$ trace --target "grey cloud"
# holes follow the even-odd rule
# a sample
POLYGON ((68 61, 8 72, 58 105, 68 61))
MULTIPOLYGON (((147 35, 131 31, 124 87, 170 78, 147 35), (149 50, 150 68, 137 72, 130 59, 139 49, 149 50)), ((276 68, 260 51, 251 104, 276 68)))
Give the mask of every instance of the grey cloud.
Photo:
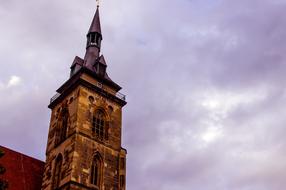
MULTIPOLYGON (((102 1, 101 14, 103 33, 103 53, 107 60, 109 76, 123 87, 123 92, 127 94, 128 102, 123 114, 124 128, 123 139, 124 145, 128 150, 127 188, 136 190, 155 189, 167 190, 171 189, 182 190, 194 189, 203 190, 237 190, 283 190, 285 171, 285 131, 284 106, 286 102, 284 77, 285 65, 285 1, 254 0, 228 1, 189 1, 185 0, 175 1, 114 1, 102 1), (218 137, 211 130, 217 130, 222 133, 218 137), (226 109, 226 113, 221 112, 226 109)), ((6 83, 12 75, 17 75, 23 80, 19 86, 9 89, 0 90, 0 102, 1 126, 0 143, 44 160, 44 156, 50 112, 46 107, 54 91, 67 79, 70 65, 75 55, 84 56, 85 35, 95 10, 95 1, 60 0, 44 1, 29 0, 21 2, 15 1, 0 1, 1 42, 0 47, 0 83, 6 83)))

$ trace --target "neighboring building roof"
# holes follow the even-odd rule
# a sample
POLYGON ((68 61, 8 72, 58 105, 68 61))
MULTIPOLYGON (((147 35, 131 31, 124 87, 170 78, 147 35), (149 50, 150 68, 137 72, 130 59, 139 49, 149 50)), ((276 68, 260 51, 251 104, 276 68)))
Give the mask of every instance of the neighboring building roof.
POLYGON ((2 178, 8 181, 9 186, 8 190, 40 190, 41 188, 42 178, 44 171, 44 167, 45 163, 44 162, 28 156, 17 152, 2 146, 0 146, 0 149, 4 151, 5 155, 4 156, 0 158, 0 164, 4 166, 6 168, 6 172, 4 174, 2 178))

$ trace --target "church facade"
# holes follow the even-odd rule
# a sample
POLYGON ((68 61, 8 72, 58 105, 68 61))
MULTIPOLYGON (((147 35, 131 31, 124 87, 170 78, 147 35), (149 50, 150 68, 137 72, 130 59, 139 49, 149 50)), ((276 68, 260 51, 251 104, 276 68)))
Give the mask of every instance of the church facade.
POLYGON ((102 37, 99 13, 98 6, 87 35, 86 53, 83 59, 76 56, 72 64, 70 74, 70 78, 57 90, 57 94, 52 98, 48 107, 51 109, 51 114, 48 138, 46 152, 46 158, 41 189, 44 190, 125 190, 126 182, 126 158, 127 150, 121 147, 122 121, 122 107, 126 105, 125 96, 119 92, 121 88, 118 84, 111 80, 107 73, 107 65, 104 56, 100 54, 102 37))

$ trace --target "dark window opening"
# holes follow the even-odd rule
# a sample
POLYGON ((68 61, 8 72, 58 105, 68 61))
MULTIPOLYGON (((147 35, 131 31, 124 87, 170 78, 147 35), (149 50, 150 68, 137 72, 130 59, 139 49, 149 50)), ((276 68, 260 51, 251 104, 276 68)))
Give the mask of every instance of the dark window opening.
POLYGON ((108 106, 109 114, 112 114, 113 110, 113 107, 112 106, 108 106))
POLYGON ((120 158, 120 169, 125 169, 125 158, 120 158))
POLYGON ((103 140, 104 136, 106 138, 105 130, 106 122, 105 116, 103 112, 99 110, 95 113, 95 114, 93 118, 92 127, 92 131, 96 136, 97 137, 102 140, 103 140))
POLYGON ((95 34, 91 34, 91 43, 95 43, 95 34))
POLYGON ((74 75, 75 73, 75 66, 71 68, 70 76, 74 75))
POLYGON ((91 184, 96 186, 99 187, 100 185, 100 176, 101 172, 100 171, 101 167, 101 163, 99 158, 97 157, 99 156, 95 156, 92 163, 91 168, 90 182, 91 184))
POLYGON ((97 45, 96 33, 95 35, 95 33, 91 33, 89 38, 90 44, 91 45, 97 45))
POLYGON ((90 103, 92 104, 94 101, 95 100, 93 96, 89 96, 88 98, 90 103))
POLYGON ((68 123, 69 115, 68 108, 67 106, 65 107, 61 110, 60 117, 57 119, 59 120, 57 126, 55 137, 55 146, 57 146, 63 142, 66 139, 67 135, 68 123))
POLYGON ((73 102, 74 98, 72 96, 69 101, 69 105, 70 104, 73 102))
POLYGON ((97 35, 96 40, 98 46, 100 47, 101 43, 101 39, 100 35, 97 35))
POLYGON ((120 175, 120 187, 123 189, 125 185, 125 176, 124 175, 120 175))
POLYGON ((60 129, 55 129, 57 130, 55 134, 55 145, 54 143, 55 147, 59 145, 60 143, 60 136, 58 135, 60 135, 58 131, 60 129))
POLYGON ((69 112, 68 114, 68 109, 66 106, 62 111, 62 123, 60 136, 60 140, 61 142, 65 140, 66 138, 67 130, 68 122, 69 112))
POLYGON ((53 182, 53 189, 57 189, 59 187, 61 179, 61 173, 62 161, 62 157, 63 156, 59 155, 56 160, 54 169, 53 182))

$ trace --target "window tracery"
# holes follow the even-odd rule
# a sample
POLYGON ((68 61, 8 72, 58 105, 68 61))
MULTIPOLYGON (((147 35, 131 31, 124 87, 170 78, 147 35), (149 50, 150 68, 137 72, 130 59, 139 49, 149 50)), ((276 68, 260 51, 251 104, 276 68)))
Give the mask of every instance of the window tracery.
POLYGON ((55 141, 55 146, 57 146, 66 139, 68 127, 69 117, 69 113, 67 103, 67 101, 63 106, 61 110, 56 124, 55 141))
POLYGON ((97 110, 94 115, 92 121, 92 131, 94 135, 101 140, 105 139, 106 141, 108 138, 108 124, 107 119, 103 111, 101 110, 97 110))
POLYGON ((102 164, 102 163, 99 155, 96 155, 95 157, 94 155, 91 166, 90 183, 95 186, 99 188, 100 188, 100 184, 102 171, 101 172, 102 164))

